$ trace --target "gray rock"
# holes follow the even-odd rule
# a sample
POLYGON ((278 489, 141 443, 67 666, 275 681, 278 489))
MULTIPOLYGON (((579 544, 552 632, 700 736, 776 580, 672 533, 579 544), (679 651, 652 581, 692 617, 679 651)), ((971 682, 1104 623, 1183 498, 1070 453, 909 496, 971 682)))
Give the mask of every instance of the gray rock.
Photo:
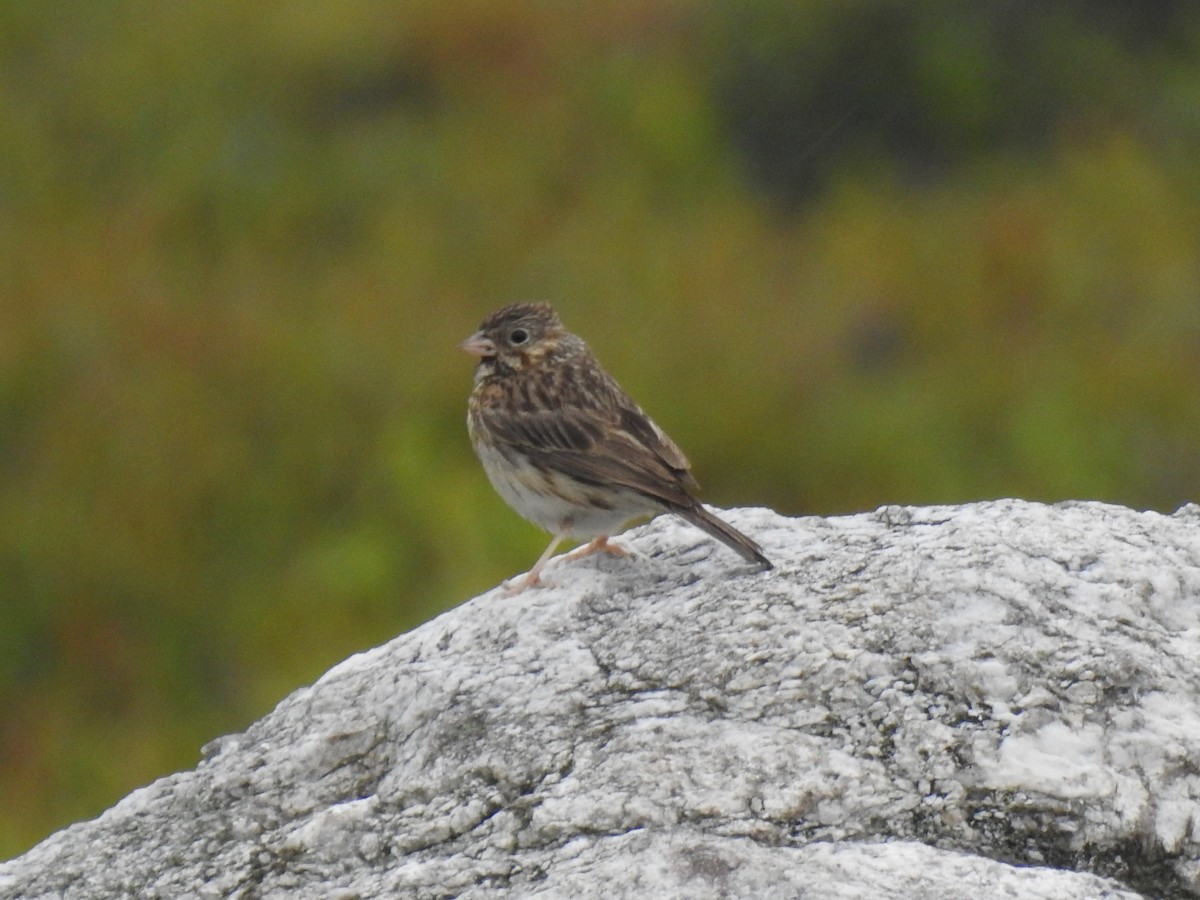
POLYGON ((836 519, 787 519, 766 511, 734 511, 731 520, 764 544, 779 568, 759 573, 686 524, 664 516, 622 539, 638 555, 552 563, 547 574, 561 585, 510 596, 494 590, 379 648, 348 659, 244 732, 211 743, 199 767, 140 788, 94 821, 73 825, 0 868, 0 896, 18 898, 238 898, 499 897, 1111 898, 1200 896, 1200 507, 1165 516, 1096 503, 1040 504, 1003 500, 961 507, 894 508, 836 519))

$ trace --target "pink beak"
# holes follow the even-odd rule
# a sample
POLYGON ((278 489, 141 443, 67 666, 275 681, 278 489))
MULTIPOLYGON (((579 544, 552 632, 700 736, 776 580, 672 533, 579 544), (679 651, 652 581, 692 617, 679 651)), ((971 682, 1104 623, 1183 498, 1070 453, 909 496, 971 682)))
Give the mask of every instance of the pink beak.
POLYGON ((462 350, 474 356, 481 358, 486 358, 496 356, 496 348, 494 342, 487 338, 483 337, 481 333, 477 332, 459 345, 462 350))

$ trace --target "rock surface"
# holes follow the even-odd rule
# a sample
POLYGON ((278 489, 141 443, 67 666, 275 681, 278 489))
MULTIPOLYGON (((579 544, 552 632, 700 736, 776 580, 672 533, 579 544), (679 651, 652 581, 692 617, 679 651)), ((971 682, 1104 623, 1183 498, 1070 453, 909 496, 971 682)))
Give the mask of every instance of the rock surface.
POLYGON ((691 527, 665 516, 621 539, 637 556, 552 563, 547 574, 560 585, 511 597, 494 590, 375 650, 351 657, 244 732, 212 742, 197 770, 167 777, 135 792, 95 820, 67 828, 0 868, 0 898, 243 898, 502 897, 1111 898, 1200 896, 1200 506, 1166 516, 1095 503, 1040 504, 999 501, 960 507, 889 508, 850 517, 787 519, 766 511, 734 511, 730 520, 762 543, 779 568, 759 573, 691 527))

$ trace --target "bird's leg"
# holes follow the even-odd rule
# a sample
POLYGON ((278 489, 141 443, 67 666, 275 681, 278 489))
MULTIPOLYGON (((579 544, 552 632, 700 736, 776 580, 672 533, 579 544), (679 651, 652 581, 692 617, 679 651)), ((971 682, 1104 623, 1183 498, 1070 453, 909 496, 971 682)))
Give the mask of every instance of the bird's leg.
MULTIPOLYGON (((555 536, 534 565, 525 576, 506 583, 504 589, 506 594, 513 595, 535 586, 553 586, 553 582, 544 581, 541 577, 541 572, 554 551, 562 540, 563 536, 555 536)), ((606 534, 565 555, 564 559, 575 560, 602 552, 618 557, 630 556, 630 551, 610 542, 606 534)))
POLYGON ((566 559, 573 560, 583 558, 601 552, 620 557, 628 556, 630 552, 615 544, 609 543, 609 537, 605 535, 599 537, 587 544, 567 554, 566 559))
POLYGON ((540 576, 541 571, 562 539, 562 536, 555 536, 535 564, 524 577, 505 583, 505 593, 511 595, 519 593, 533 586, 549 586, 549 583, 543 581, 540 576))

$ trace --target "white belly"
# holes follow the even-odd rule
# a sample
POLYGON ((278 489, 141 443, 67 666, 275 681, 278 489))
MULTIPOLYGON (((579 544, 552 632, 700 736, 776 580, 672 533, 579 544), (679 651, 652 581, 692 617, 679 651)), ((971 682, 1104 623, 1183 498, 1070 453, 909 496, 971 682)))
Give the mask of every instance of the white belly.
POLYGON ((543 472, 522 459, 508 459, 495 450, 476 443, 475 448, 489 479, 498 493, 518 514, 553 534, 578 539, 589 539, 618 532, 628 522, 637 517, 662 512, 662 507, 648 498, 629 490, 602 489, 578 482, 566 475, 543 472))

